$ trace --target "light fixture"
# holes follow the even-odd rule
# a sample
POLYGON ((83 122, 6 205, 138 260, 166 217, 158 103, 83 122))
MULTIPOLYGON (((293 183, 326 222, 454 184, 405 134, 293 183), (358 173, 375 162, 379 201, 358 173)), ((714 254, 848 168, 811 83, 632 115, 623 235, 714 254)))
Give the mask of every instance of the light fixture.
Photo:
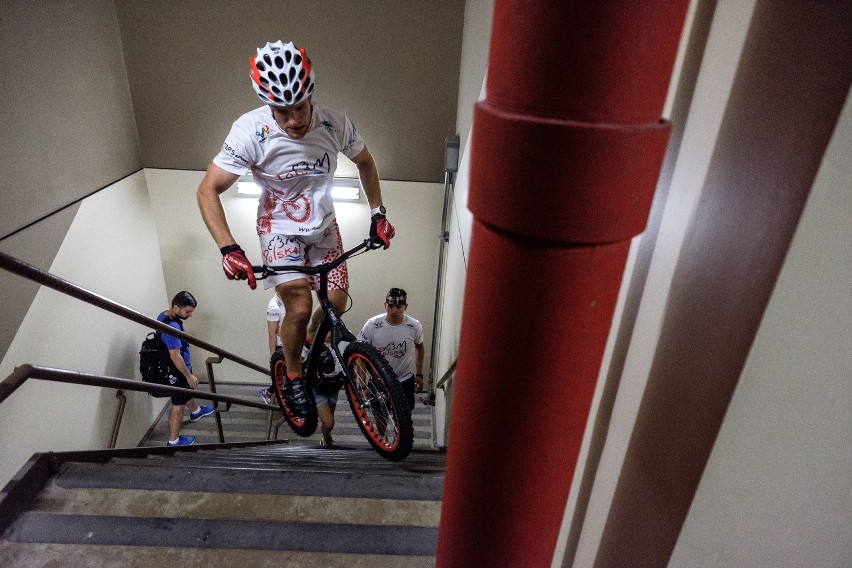
MULTIPOLYGON (((332 198, 336 201, 356 201, 360 199, 360 183, 358 179, 354 178, 334 178, 332 192, 332 198)), ((252 175, 244 175, 239 178, 237 182, 237 191, 238 195, 248 197, 258 197, 261 193, 261 189, 253 180, 252 175)))
POLYGON ((333 182, 332 195, 333 200, 338 201, 358 201, 360 197, 360 181, 356 178, 339 178, 335 177, 333 182))
POLYGON ((253 197, 259 196, 261 193, 261 189, 253 180, 252 175, 244 175, 239 178, 237 182, 237 193, 242 196, 253 197))

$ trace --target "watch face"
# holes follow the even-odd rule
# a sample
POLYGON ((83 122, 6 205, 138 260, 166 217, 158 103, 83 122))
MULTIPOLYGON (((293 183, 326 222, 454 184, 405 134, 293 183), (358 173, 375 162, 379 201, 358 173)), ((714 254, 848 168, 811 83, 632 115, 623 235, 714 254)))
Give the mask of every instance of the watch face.
POLYGON ((378 207, 381 214, 386 214, 386 208, 382 205, 378 207))

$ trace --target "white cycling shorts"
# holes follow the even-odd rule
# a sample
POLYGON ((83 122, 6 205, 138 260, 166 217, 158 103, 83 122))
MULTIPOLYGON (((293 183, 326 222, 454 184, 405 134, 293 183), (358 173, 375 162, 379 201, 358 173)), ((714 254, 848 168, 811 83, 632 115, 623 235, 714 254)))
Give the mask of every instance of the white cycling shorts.
MULTIPOLYGON (((342 254, 343 248, 339 228, 335 220, 329 227, 316 235, 304 236, 281 235, 272 233, 260 235, 261 254, 264 264, 271 266, 316 266, 335 259, 342 254)), ((264 278, 264 288, 268 289, 282 283, 307 278, 315 290, 319 285, 319 277, 296 272, 289 272, 264 278)), ((349 285, 347 267, 345 261, 329 274, 328 289, 348 289, 349 285)))

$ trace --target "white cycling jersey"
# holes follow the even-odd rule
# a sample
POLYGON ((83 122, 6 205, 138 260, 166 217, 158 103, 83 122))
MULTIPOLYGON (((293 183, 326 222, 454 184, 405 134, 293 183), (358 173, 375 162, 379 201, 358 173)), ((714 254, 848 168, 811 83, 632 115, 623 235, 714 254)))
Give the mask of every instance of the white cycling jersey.
POLYGON ((258 208, 257 227, 258 235, 273 233, 282 235, 311 236, 330 227, 334 220, 334 208, 331 194, 338 151, 351 159, 363 150, 365 144, 344 112, 313 104, 310 127, 305 136, 299 139, 290 138, 275 121, 270 107, 264 106, 244 114, 234 122, 221 150, 213 160, 218 167, 237 175, 243 175, 250 170, 256 183, 262 190, 258 208))

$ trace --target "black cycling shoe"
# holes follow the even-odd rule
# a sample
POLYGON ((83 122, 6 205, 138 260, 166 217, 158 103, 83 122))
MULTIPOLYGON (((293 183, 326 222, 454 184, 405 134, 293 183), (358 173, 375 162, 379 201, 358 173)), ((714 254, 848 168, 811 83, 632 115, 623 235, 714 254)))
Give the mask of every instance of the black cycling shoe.
POLYGON ((302 418, 306 417, 309 412, 309 399, 307 393, 307 389, 305 381, 303 377, 298 377, 292 379, 288 378, 285 383, 285 387, 287 398, 287 404, 291 412, 296 416, 302 418))

